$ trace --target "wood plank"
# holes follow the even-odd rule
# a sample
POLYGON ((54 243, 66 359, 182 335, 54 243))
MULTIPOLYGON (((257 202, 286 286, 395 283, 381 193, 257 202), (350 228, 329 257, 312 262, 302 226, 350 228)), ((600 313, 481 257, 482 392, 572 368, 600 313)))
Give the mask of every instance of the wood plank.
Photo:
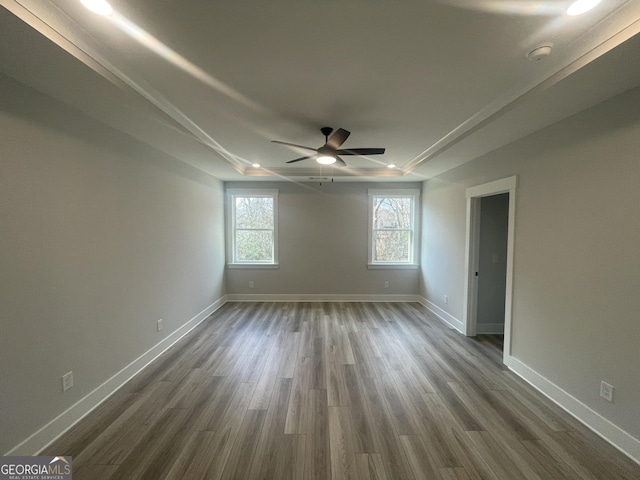
POLYGON ((330 456, 329 418, 328 415, 329 409, 327 399, 327 394, 325 390, 311 390, 309 396, 309 414, 307 416, 309 424, 306 437, 305 467, 304 480, 322 480, 330 478, 331 473, 330 456))
POLYGON ((313 366, 312 359, 308 357, 304 357, 299 360, 293 379, 292 388, 288 406, 284 432, 286 434, 302 434, 307 433, 306 431, 308 424, 305 420, 306 408, 309 404, 309 387, 313 366))
POLYGON ((470 480, 470 476, 469 476, 464 468, 440 468, 437 470, 439 477, 443 480, 470 480))
POLYGON ((428 454, 433 461, 434 465, 438 467, 461 467, 462 465, 452 446, 453 442, 451 431, 451 425, 455 424, 455 421, 439 396, 435 394, 423 394, 421 397, 423 407, 420 412, 420 433, 427 448, 428 454))
MULTIPOLYGON (((344 372, 345 372, 345 365, 330 360, 326 362, 327 386, 327 390, 329 406, 349 406, 350 404, 348 388, 344 372)), ((333 355, 328 352, 328 356, 333 355)))
POLYGON ((471 431, 466 433, 467 438, 489 467, 500 480, 522 479, 531 480, 543 480, 527 465, 519 462, 515 462, 511 456, 501 447, 491 433, 484 431, 471 431), (527 469, 518 468, 526 465, 527 469))
POLYGON ((252 462, 266 415, 267 410, 248 410, 239 429, 234 446, 227 460, 223 474, 221 478, 224 480, 242 480, 248 477, 252 462))
POLYGON ((184 446, 187 442, 187 438, 180 433, 189 427, 185 423, 190 412, 186 409, 167 409, 160 418, 136 444, 134 448, 127 454, 119 468, 113 473, 111 480, 128 480, 132 478, 143 480, 160 478, 163 472, 168 471, 184 446))
POLYGON ((275 342, 270 347, 269 353, 265 360, 263 369, 257 382, 257 386, 249 409, 266 409, 268 406, 278 374, 280 362, 279 353, 279 349, 275 342))
POLYGON ((147 392, 139 396, 137 401, 130 406, 127 410, 112 423, 74 459, 74 465, 83 463, 100 464, 121 464, 129 453, 164 413, 166 404, 165 395, 174 391, 174 386, 169 383, 160 382, 149 387, 147 392))
POLYGON ((404 451, 407 456, 408 462, 416 479, 423 480, 438 478, 426 449, 419 436, 411 435, 401 435, 400 438, 404 451))
POLYGON ((288 378, 278 378, 275 382, 272 394, 270 398, 264 423, 255 451, 250 472, 247 478, 251 479, 276 478, 274 475, 279 463, 279 445, 283 440, 290 393, 291 389, 292 379, 288 378))
POLYGON ((387 480, 387 478, 381 454, 373 453, 375 454, 356 454, 356 461, 359 478, 362 480, 387 480))
POLYGON ((376 384, 373 379, 361 379, 366 394, 366 398, 371 416, 371 427, 374 433, 376 449, 382 456, 385 469, 388 478, 397 479, 413 479, 414 477, 408 464, 393 425, 393 422, 376 384))
POLYGON ((345 377, 349 399, 349 409, 353 430, 355 451, 359 453, 372 453, 376 452, 375 440, 372 428, 371 416, 368 404, 365 399, 363 388, 358 378, 357 370, 354 365, 345 365, 344 368, 345 377))
POLYGON ((109 480, 118 468, 118 465, 98 465, 94 464, 90 465, 81 465, 80 467, 76 467, 75 460, 72 464, 72 475, 75 480, 109 480))
POLYGON ((334 480, 346 480, 357 479, 358 477, 355 455, 355 444, 350 419, 350 412, 348 407, 337 407, 329 406, 329 427, 331 470, 331 478, 334 480))
POLYGON ((289 332, 283 335, 283 344, 280 348, 278 354, 280 358, 280 363, 278 371, 278 378, 293 378, 296 366, 299 348, 299 345, 301 334, 300 332, 289 332))

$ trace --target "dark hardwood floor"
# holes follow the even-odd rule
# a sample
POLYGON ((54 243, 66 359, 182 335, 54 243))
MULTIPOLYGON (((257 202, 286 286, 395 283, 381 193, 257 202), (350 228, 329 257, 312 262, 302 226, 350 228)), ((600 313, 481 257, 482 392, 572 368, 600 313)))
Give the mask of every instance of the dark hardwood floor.
POLYGON ((134 378, 42 454, 73 455, 74 480, 127 479, 360 479, 511 480, 526 479, 639 480, 640 468, 503 367, 499 343, 488 338, 468 339, 449 329, 416 303, 228 303, 134 378))

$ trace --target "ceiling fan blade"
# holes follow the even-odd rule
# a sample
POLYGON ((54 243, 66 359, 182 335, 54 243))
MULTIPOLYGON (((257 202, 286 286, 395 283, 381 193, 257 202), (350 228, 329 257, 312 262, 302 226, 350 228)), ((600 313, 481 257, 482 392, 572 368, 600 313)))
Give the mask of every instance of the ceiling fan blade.
POLYGON ((309 156, 305 156, 292 160, 285 162, 288 163, 293 163, 304 160, 309 159, 315 157, 315 155, 311 155, 309 156))
POLYGON ((307 150, 316 151, 317 149, 310 147, 300 145, 281 141, 273 140, 270 142, 274 143, 295 147, 307 150))
POLYGON ((341 128, 340 128, 330 136, 327 141, 325 145, 333 149, 337 149, 346 141, 350 134, 350 132, 341 128))
POLYGON ((338 164, 339 162, 341 165, 346 167, 347 165, 345 161, 341 158, 336 155, 335 157, 338 164))
POLYGON ((385 153, 385 148, 354 148, 350 149, 344 149, 336 150, 336 154, 347 155, 376 155, 385 153))

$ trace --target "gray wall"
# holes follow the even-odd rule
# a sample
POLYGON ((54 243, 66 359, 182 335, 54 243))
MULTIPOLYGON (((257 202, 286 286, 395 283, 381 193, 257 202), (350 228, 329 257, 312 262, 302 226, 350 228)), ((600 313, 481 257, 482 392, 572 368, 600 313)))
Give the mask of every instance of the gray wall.
POLYGON ((279 192, 279 269, 227 269, 227 290, 229 294, 303 294, 374 295, 416 294, 418 290, 418 270, 371 270, 367 268, 368 254, 368 189, 421 188, 419 183, 324 183, 260 182, 225 182, 225 188, 277 188, 279 192), (254 281, 254 289, 249 289, 249 281, 254 281), (389 281, 389 288, 384 288, 384 281, 389 281))
POLYGON ((480 198, 480 236, 479 247, 477 319, 477 333, 503 333, 504 327, 507 251, 509 199, 509 193, 480 198))
POLYGON ((638 183, 640 176, 640 88, 628 92, 427 182, 423 185, 423 264, 421 272, 421 294, 458 319, 462 319, 464 279, 465 188, 514 175, 519 175, 515 232, 512 355, 636 438, 640 438, 640 376, 637 369, 640 364, 640 274, 640 189, 638 183), (602 378, 616 387, 614 405, 599 398, 599 385, 602 378), (449 294, 450 304, 444 305, 440 298, 443 292, 449 294))
POLYGON ((224 251, 222 182, 207 178, 167 157, 59 103, 0 75, 0 337, 0 454, 5 453, 214 302, 224 296, 224 251), (60 376, 73 369, 76 386, 62 394, 60 376), (164 330, 156 333, 156 319, 164 318, 164 330))

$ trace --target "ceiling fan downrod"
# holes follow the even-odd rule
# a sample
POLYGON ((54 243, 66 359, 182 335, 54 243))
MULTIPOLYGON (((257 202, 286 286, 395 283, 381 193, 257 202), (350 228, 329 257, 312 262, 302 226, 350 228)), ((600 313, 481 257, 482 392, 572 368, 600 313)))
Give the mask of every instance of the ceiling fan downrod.
POLYGON ((321 130, 321 132, 325 137, 325 143, 328 142, 328 138, 331 133, 333 132, 333 129, 330 127, 323 127, 319 130, 321 130))

